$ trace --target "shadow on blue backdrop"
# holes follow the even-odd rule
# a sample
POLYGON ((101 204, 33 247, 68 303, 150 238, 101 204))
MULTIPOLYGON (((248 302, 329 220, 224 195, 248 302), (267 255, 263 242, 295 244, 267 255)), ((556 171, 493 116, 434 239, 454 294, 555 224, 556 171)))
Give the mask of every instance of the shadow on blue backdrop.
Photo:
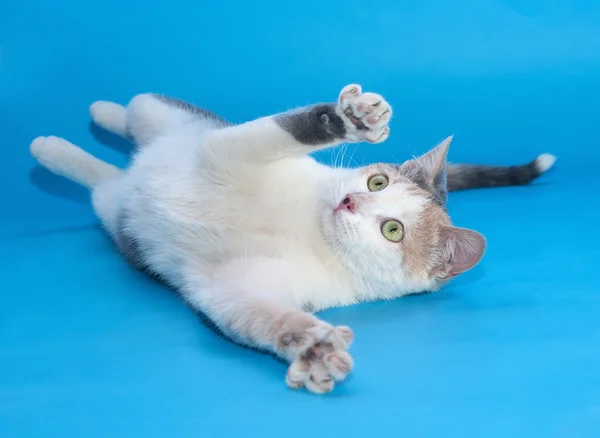
MULTIPOLYGON (((325 436, 486 437, 600 437, 600 289, 596 277, 600 255, 600 184, 597 176, 600 153, 600 3, 590 0, 466 0, 462 2, 385 0, 370 4, 356 0, 291 3, 268 0, 251 2, 123 1, 90 2, 36 0, 0 3, 0 108, 1 142, 0 249, 2 280, 0 315, 0 437, 70 437, 325 436), (480 266, 439 293, 326 311, 323 317, 336 324, 349 324, 355 331, 355 371, 351 379, 323 398, 285 388, 285 366, 270 357, 237 347, 216 336, 166 288, 129 267, 114 249, 93 214, 86 191, 35 166, 27 148, 36 135, 61 135, 105 160, 125 166, 130 145, 90 126, 88 104, 99 99, 125 103, 136 93, 154 91, 190 100, 237 122, 318 101, 335 99, 342 86, 353 81, 383 94, 395 107, 391 138, 380 146, 360 145, 346 153, 347 164, 404 160, 454 133, 450 160, 496 164, 526 163, 544 151, 558 155, 557 167, 528 187, 468 191, 451 195, 449 207, 454 223, 484 232, 490 245, 480 266)), ((339 150, 318 156, 326 162, 339 159, 339 150)))

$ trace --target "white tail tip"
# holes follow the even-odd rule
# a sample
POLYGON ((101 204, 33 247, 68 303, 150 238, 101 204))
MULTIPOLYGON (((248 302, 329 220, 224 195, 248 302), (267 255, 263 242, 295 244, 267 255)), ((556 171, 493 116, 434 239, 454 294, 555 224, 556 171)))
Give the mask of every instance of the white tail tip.
POLYGON ((536 158, 535 163, 536 167, 541 174, 551 168, 554 164, 557 158, 553 155, 551 154, 545 153, 543 154, 542 154, 536 158))

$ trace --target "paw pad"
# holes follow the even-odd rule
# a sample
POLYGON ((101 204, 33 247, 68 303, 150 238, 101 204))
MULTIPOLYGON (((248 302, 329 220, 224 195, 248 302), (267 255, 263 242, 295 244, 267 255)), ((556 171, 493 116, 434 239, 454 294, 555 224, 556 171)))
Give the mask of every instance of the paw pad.
POLYGON ((368 92, 363 94, 361 87, 356 84, 352 84, 343 88, 338 99, 338 103, 339 113, 343 118, 349 131, 347 135, 348 140, 357 142, 360 141, 366 141, 372 143, 378 143, 383 141, 388 138, 390 130, 388 124, 391 119, 392 114, 392 110, 389 104, 381 95, 368 92))

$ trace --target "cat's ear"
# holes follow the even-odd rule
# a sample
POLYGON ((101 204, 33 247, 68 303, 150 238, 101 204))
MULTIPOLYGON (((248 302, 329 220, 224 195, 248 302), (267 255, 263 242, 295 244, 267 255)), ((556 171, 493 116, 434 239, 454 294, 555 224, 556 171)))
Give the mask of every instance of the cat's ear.
POLYGON ((444 264, 440 269, 440 278, 447 279, 457 276, 473 268, 481 259, 484 253, 486 246, 486 241, 482 234, 472 230, 450 226, 443 226, 441 230, 440 243, 444 264))
POLYGON ((431 180, 443 179, 445 185, 446 173, 446 169, 447 157, 450 144, 454 136, 449 136, 428 152, 417 158, 416 160, 420 165, 421 169, 428 175, 431 180))
POLYGON ((445 208, 447 200, 447 186, 446 161, 450 143, 454 137, 449 136, 430 151, 419 157, 405 163, 400 167, 406 176, 421 187, 431 192, 436 203, 445 208))

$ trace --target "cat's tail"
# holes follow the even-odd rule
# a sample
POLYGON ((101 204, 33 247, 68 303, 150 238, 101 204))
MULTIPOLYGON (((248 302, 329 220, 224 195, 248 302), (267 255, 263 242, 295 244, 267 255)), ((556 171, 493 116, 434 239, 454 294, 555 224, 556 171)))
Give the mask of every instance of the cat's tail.
POLYGON ((546 153, 539 156, 528 164, 512 166, 495 166, 460 164, 449 164, 447 168, 447 181, 448 191, 455 191, 479 188, 485 188, 526 185, 534 180, 553 166, 556 160, 555 156, 546 153))
POLYGON ((77 146, 61 138, 51 136, 49 137, 38 137, 31 143, 30 148, 31 155, 44 167, 56 174, 67 178, 78 183, 92 190, 99 183, 105 180, 114 178, 120 175, 121 170, 116 167, 97 158, 86 152, 77 146))

